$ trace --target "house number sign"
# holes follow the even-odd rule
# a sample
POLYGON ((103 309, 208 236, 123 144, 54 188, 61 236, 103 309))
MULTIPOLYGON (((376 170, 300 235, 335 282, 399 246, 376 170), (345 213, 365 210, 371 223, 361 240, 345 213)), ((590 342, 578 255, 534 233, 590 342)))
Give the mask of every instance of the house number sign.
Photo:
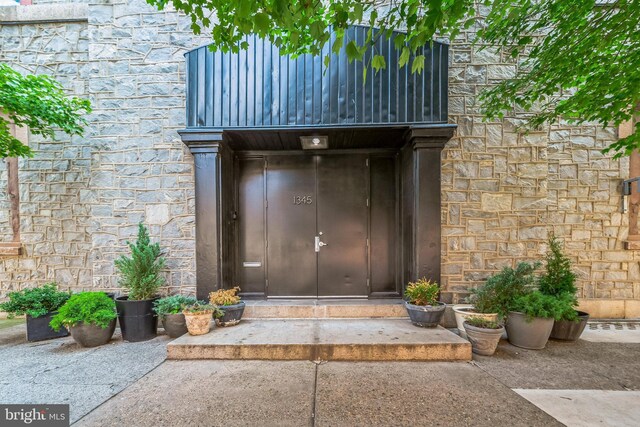
POLYGON ((293 201, 294 205, 309 205, 313 203, 312 196, 310 195, 294 195, 293 197, 293 201))

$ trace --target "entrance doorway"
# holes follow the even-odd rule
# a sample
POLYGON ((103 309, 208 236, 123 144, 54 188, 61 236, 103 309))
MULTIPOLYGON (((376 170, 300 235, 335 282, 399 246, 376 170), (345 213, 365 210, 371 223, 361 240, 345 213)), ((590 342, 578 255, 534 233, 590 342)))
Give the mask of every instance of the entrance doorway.
POLYGON ((241 159, 239 166, 238 191, 238 256, 237 277, 242 290, 275 298, 365 298, 371 296, 397 296, 396 262, 397 209, 396 196, 395 155, 373 156, 369 154, 308 154, 259 156, 241 159))

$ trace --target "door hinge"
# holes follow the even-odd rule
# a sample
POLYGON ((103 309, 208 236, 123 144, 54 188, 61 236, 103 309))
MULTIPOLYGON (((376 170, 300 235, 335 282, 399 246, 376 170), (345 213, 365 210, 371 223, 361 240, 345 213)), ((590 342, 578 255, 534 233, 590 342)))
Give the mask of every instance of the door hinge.
POLYGON ((369 291, 370 287, 370 280, 371 279, 367 278, 367 288, 369 291))
POLYGON ((367 198, 366 201, 366 206, 369 207, 369 198, 367 198))
POLYGON ((265 247, 269 248, 268 247, 268 239, 265 243, 265 247))
POLYGON ((366 166, 368 167, 369 165, 369 161, 368 157, 365 161, 366 166))

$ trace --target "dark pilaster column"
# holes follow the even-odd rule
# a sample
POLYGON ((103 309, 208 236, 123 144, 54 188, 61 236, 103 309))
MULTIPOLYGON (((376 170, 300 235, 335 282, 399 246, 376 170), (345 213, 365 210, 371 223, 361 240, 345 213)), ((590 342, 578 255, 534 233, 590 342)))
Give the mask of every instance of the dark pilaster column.
POLYGON ((441 153, 446 143, 453 135, 454 127, 428 128, 411 128, 406 135, 407 143, 403 152, 405 158, 404 167, 410 167, 411 171, 405 171, 405 175, 403 190, 403 198, 407 198, 404 207, 409 210, 402 217, 411 222, 402 226, 408 231, 404 233, 405 243, 403 247, 407 253, 404 257, 405 282, 423 277, 440 282, 441 256, 441 153))
POLYGON ((195 175, 195 210, 196 232, 196 258, 197 298, 207 300, 210 292, 220 289, 223 285, 222 220, 222 178, 221 169, 222 133, 202 134, 191 134, 185 132, 181 134, 183 141, 189 148, 194 157, 195 175))

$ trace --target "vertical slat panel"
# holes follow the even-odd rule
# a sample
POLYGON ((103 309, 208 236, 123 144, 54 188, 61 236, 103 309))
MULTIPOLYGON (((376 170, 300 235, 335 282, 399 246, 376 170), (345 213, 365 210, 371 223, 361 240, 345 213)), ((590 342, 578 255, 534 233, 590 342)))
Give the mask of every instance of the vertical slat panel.
MULTIPOLYGON (((415 55, 425 54, 425 68, 421 74, 412 74, 410 70, 414 54, 405 67, 399 67, 400 51, 396 49, 393 40, 381 36, 374 47, 365 51, 364 60, 349 62, 344 49, 337 55, 330 52, 335 34, 316 58, 306 54, 296 58, 279 55, 279 50, 268 41, 253 35, 246 38, 249 48, 236 54, 212 52, 205 46, 187 53, 187 97, 186 110, 188 127, 251 127, 300 125, 395 124, 447 122, 447 85, 448 47, 437 42, 418 50, 415 55), (364 81, 363 64, 370 64, 375 53, 384 56, 387 67, 377 73, 370 68, 364 81), (324 56, 330 54, 331 58, 328 67, 324 65, 324 56)), ((353 39, 359 44, 365 42, 368 27, 351 27, 346 32, 345 43, 353 39)))

